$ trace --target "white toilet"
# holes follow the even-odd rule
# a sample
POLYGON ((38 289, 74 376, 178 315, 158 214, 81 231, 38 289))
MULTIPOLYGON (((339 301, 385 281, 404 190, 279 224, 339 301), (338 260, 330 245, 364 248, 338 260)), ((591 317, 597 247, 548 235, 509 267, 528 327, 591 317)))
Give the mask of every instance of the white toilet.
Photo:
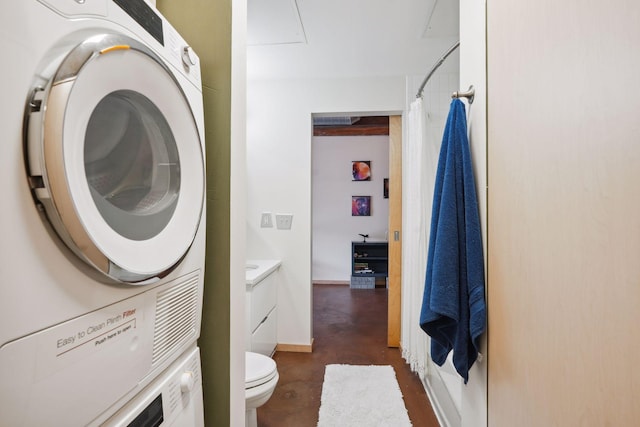
POLYGON ((246 427, 257 427, 257 408, 267 402, 273 393, 279 378, 275 361, 267 356, 257 353, 245 351, 245 383, 246 427))

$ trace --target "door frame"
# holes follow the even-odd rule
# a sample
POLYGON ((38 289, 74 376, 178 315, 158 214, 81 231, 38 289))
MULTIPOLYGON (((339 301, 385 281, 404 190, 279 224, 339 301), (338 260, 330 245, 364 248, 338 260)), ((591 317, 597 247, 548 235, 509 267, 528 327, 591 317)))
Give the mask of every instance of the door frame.
MULTIPOLYGON (((396 348, 400 347, 401 324, 401 295, 402 291, 401 280, 402 256, 401 246, 402 218, 402 112, 376 112, 370 111, 365 113, 356 113, 350 114, 342 112, 333 114, 325 112, 321 113, 312 113, 312 116, 317 114, 341 116, 359 115, 372 116, 389 116, 389 196, 388 241, 389 245, 388 268, 387 339, 388 347, 396 348), (393 206, 393 219, 392 216, 392 204, 393 206)), ((311 241, 313 241, 313 227, 311 227, 311 241)), ((310 212, 313 218, 313 205, 310 212)), ((311 265, 313 269, 313 250, 311 265)), ((312 278, 310 285, 313 286, 314 282, 312 278)), ((311 304, 311 311, 313 314, 313 304, 311 304)), ((313 141, 313 125, 311 140, 313 141)), ((313 279, 313 270, 310 275, 313 279)))
POLYGON ((402 243, 401 239, 402 233, 402 116, 398 115, 389 116, 389 202, 388 277, 388 312, 387 343, 388 347, 400 347, 401 324, 402 270, 402 243))

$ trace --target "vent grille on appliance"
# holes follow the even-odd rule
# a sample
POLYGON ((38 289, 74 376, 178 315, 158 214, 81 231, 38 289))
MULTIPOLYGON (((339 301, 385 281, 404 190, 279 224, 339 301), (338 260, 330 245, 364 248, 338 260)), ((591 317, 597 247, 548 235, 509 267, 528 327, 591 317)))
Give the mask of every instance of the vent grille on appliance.
POLYGON ((180 345, 190 336, 195 335, 198 303, 198 275, 196 274, 181 284, 173 286, 157 294, 154 338, 152 360, 152 364, 162 360, 164 356, 180 345))

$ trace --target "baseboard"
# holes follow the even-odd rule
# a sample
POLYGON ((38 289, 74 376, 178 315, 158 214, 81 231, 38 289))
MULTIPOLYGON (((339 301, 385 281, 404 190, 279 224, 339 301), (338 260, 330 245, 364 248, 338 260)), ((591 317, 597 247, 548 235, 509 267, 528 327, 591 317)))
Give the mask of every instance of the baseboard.
POLYGON ((313 280, 313 284, 324 285, 350 285, 350 281, 329 280, 313 280))
POLYGON ((311 344, 307 345, 295 344, 283 344, 281 343, 277 344, 276 351, 289 352, 312 353, 313 349, 313 338, 311 344))

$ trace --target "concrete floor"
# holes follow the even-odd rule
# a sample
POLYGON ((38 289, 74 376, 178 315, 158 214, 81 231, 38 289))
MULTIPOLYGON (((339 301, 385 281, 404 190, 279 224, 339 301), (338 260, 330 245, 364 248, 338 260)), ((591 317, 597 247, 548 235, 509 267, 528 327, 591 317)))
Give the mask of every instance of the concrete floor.
POLYGON ((413 427, 435 427, 439 426, 423 387, 417 375, 412 373, 402 357, 399 349, 387 348, 387 290, 383 288, 368 290, 353 290, 343 285, 315 285, 313 290, 314 344, 312 353, 277 352, 274 356, 281 377, 272 398, 258 410, 258 427, 312 427, 317 426, 325 364, 390 365, 394 368, 413 427))

